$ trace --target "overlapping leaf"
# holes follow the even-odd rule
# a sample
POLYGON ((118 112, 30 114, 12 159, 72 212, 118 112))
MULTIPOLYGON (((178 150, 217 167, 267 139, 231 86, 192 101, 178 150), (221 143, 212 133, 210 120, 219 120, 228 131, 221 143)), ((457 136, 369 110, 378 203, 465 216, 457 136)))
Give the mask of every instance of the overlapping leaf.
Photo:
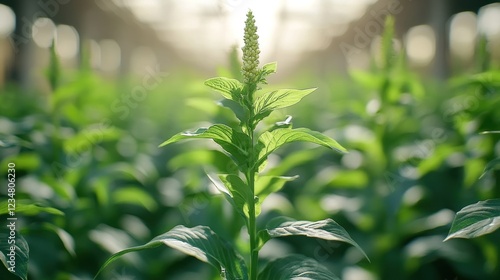
POLYGON ((322 265, 315 260, 301 255, 291 255, 286 257, 277 259, 269 262, 259 275, 258 279, 261 280, 341 280, 322 265))
POLYGON ((249 216, 249 205, 254 203, 254 197, 251 191, 246 183, 239 177, 235 175, 231 174, 219 174, 218 176, 224 185, 229 191, 232 199, 234 203, 234 206, 239 213, 247 220, 249 216))
POLYGON ((259 232, 260 244, 261 246, 267 242, 270 238, 274 238, 288 236, 304 236, 326 240, 345 242, 354 246, 362 252, 364 256, 368 259, 367 256, 361 248, 350 236, 345 229, 333 220, 331 219, 327 219, 314 222, 306 221, 292 221, 287 218, 282 217, 270 223, 271 224, 266 229, 259 232))
POLYGON ((205 81, 205 85, 219 92, 227 99, 233 100, 237 101, 244 87, 242 83, 237 80, 223 77, 215 77, 217 78, 212 78, 205 81))
POLYGON ((256 146, 258 154, 258 162, 259 166, 266 160, 268 155, 285 144, 300 141, 308 142, 318 144, 342 153, 348 151, 336 141, 319 132, 313 131, 306 128, 290 129, 292 128, 281 128, 271 131, 264 132, 258 139, 259 142, 256 146))
POLYGON ((469 205, 465 207, 457 213, 447 237, 446 237, 445 241, 453 238, 473 238, 490 233, 500 228, 500 199, 490 199, 492 200, 481 201, 475 204, 469 205))
POLYGON ((277 62, 270 62, 272 63, 268 63, 263 66, 262 71, 264 75, 268 75, 274 73, 276 73, 277 69, 277 62))
POLYGON ((176 134, 161 144, 160 147, 186 139, 211 139, 221 146, 224 150, 230 154, 239 166, 244 166, 248 158, 245 146, 246 147, 250 141, 248 136, 225 125, 221 124, 216 124, 206 128, 200 128, 194 132, 187 132, 176 134))
POLYGON ((315 88, 303 90, 289 89, 282 89, 274 91, 270 93, 264 94, 260 96, 255 100, 254 105, 254 116, 255 121, 261 120, 270 114, 274 110, 284 108, 298 103, 301 99, 315 90, 315 88))
POLYGON ((144 245, 130 248, 120 251, 111 256, 99 270, 98 274, 107 266, 119 257, 127 253, 157 247, 163 244, 192 256, 215 267, 220 272, 223 279, 228 280, 248 280, 247 269, 242 257, 226 242, 220 238, 207 226, 199 226, 188 228, 180 225, 175 227, 171 230, 163 234, 156 237, 144 245))

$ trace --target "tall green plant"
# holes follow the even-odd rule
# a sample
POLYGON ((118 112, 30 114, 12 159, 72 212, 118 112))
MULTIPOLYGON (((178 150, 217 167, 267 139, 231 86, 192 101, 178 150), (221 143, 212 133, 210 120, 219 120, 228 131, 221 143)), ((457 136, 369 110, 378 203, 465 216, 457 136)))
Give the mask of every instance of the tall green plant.
POLYGON ((270 262, 259 272, 259 251, 269 239, 279 237, 297 235, 349 243, 362 251, 359 246, 340 225, 331 219, 313 222, 309 221, 296 221, 288 217, 281 217, 272 221, 264 228, 258 228, 256 221, 261 211, 261 205, 268 195, 281 189, 286 182, 297 178, 291 177, 266 175, 263 171, 270 154, 287 143, 302 141, 318 144, 342 153, 347 151, 338 142, 320 133, 304 128, 293 129, 289 120, 277 123, 268 129, 257 129, 258 124, 275 110, 294 105, 316 89, 297 90, 293 89, 281 89, 270 92, 261 91, 261 86, 269 75, 276 72, 277 64, 272 62, 259 68, 259 50, 257 30, 252 12, 249 10, 245 24, 242 72, 243 81, 222 77, 213 78, 206 81, 205 85, 219 92, 225 99, 219 104, 232 110, 240 122, 236 125, 216 124, 189 132, 176 134, 160 145, 162 147, 185 139, 211 139, 221 147, 226 155, 236 164, 237 168, 226 174, 208 175, 215 185, 244 220, 249 235, 249 262, 245 262, 244 259, 230 243, 225 241, 207 226, 198 226, 190 228, 180 225, 157 237, 144 245, 130 248, 116 253, 105 262, 100 271, 117 258, 126 253, 156 247, 163 244, 176 249, 210 264, 219 270, 222 279, 296 279, 339 279, 314 260, 300 255, 287 256, 270 262))

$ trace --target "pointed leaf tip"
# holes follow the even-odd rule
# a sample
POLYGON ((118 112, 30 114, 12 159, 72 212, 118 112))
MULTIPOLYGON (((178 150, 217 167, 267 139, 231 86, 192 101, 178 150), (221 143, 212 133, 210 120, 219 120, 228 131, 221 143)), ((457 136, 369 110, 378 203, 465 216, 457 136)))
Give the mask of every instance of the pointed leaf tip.
POLYGON ((357 248, 369 262, 370 261, 367 255, 358 244, 354 241, 343 227, 331 219, 327 219, 314 222, 308 221, 294 221, 286 217, 279 217, 272 221, 268 227, 268 228, 259 232, 260 242, 261 246, 271 238, 274 238, 288 236, 304 236, 326 240, 345 242, 357 248))
POLYGON ((454 238, 473 238, 488 234, 499 229, 500 227, 500 199, 492 199, 490 200, 482 201, 465 207, 458 212, 455 217, 448 235, 444 241, 454 238))

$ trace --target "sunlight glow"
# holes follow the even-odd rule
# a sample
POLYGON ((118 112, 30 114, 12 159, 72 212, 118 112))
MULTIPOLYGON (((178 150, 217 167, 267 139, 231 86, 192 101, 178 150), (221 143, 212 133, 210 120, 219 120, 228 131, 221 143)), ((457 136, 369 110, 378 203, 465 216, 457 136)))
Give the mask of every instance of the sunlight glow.
POLYGON ((55 36, 56 28, 55 24, 53 23, 51 19, 47 18, 38 18, 33 24, 32 28, 32 32, 33 40, 38 47, 43 48, 48 48, 51 46, 55 36))
POLYGON ((494 36, 500 36, 500 24, 498 24, 498 20, 500 17, 500 3, 493 4, 487 5, 480 9, 478 15, 478 25, 479 31, 489 37, 494 36))
POLYGON ((158 38, 171 46, 188 60, 203 61, 210 54, 210 63, 219 63, 227 58, 227 53, 232 46, 237 45, 240 49, 243 45, 242 35, 246 13, 251 9, 257 22, 261 54, 261 62, 275 60, 282 56, 286 56, 287 61, 297 60, 304 53, 321 50, 331 45, 332 39, 345 33, 350 23, 355 20, 359 19, 376 0, 345 1, 341 0, 311 0, 306 4, 301 0, 266 1, 262 0, 247 1, 239 0, 194 0, 190 1, 178 0, 167 1, 155 0, 113 0, 114 5, 121 9, 126 9, 134 15, 136 19, 150 26, 158 34, 158 38))
POLYGON ((64 59, 68 59, 75 58, 78 53, 79 49, 79 37, 78 33, 74 27, 66 25, 58 25, 56 29, 56 51, 59 56, 64 59))
POLYGON ((410 59, 410 62, 418 66, 425 66, 429 64, 433 59, 435 55, 436 51, 436 41, 435 34, 432 28, 428 25, 421 25, 413 27, 409 30, 406 36, 406 45, 408 58, 410 59))
POLYGON ((0 5, 0 38, 9 36, 14 30, 15 28, 15 23, 16 17, 14 13, 11 8, 5 5, 1 4, 0 5))
POLYGON ((457 14, 453 16, 450 22, 450 26, 449 41, 451 54, 462 60, 471 60, 474 54, 477 36, 477 18, 474 12, 463 12, 457 14))

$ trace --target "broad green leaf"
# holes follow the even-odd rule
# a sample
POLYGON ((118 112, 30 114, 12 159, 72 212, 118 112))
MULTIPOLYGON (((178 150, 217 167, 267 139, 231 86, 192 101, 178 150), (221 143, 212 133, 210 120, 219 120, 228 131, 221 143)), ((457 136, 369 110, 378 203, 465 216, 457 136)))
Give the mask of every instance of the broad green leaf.
POLYGON ((9 239, 11 235, 11 230, 9 227, 10 221, 7 221, 7 226, 3 225, 0 230, 0 240, 2 240, 0 243, 0 259, 6 268, 13 274, 20 278, 20 279, 27 280, 29 256, 29 248, 28 244, 24 238, 19 232, 15 231, 15 239, 9 239), (11 261, 11 255, 15 253, 15 260, 11 261), (15 250, 11 251, 12 245, 15 250))
MULTIPOLYGON (((28 216, 34 216, 40 213, 48 213, 58 215, 64 215, 64 213, 58 209, 42 205, 43 204, 33 202, 33 201, 22 199, 24 200, 17 199, 15 205, 15 214, 22 214, 28 216)), ((0 202, 0 215, 6 214, 9 212, 8 209, 9 204, 7 200, 0 202)))
POLYGON ((254 203, 254 196, 246 183, 239 177, 235 175, 231 174, 219 174, 218 177, 222 181, 224 185, 229 191, 234 202, 234 205, 239 213, 242 214, 245 219, 248 219, 249 215, 249 205, 254 203))
POLYGON ((304 236, 326 240, 339 241, 347 243, 354 246, 362 252, 364 256, 368 259, 367 256, 361 248, 350 236, 345 229, 333 220, 331 219, 327 219, 314 222, 306 221, 294 221, 289 218, 284 217, 280 217, 272 221, 271 221, 266 229, 259 232, 259 245, 261 246, 265 244, 269 239, 274 238, 288 236, 304 236))
POLYGON ((456 215, 445 241, 454 238, 473 238, 490 233, 500 228, 500 199, 490 199, 492 200, 481 201, 475 204, 469 205, 460 210, 456 215))
POLYGON ((230 109, 238 119, 242 122, 244 122, 248 117, 248 109, 245 108, 238 103, 232 100, 227 99, 223 99, 218 103, 219 105, 230 109))
POLYGON ((322 265, 315 260, 301 255, 292 255, 274 260, 268 263, 260 273, 258 277, 259 280, 341 280, 322 265))
POLYGON ((234 249, 230 244, 223 240, 207 226, 198 226, 190 228, 180 225, 167 232, 154 238, 149 242, 144 245, 130 248, 120 251, 114 254, 106 261, 97 274, 96 278, 102 270, 119 257, 130 252, 139 251, 152 248, 157 247, 163 244, 180 251, 186 254, 194 257, 215 267, 220 272, 223 279, 230 280, 247 280, 248 278, 246 266, 243 259, 234 249))
POLYGON ((254 110, 255 120, 258 121, 264 118, 270 114, 274 110, 283 108, 288 107, 297 103, 304 97, 317 89, 313 88, 311 89, 302 90, 288 89, 282 89, 274 91, 270 93, 263 94, 256 99, 254 103, 254 110))
POLYGON ((176 134, 161 144, 160 147, 186 139, 212 139, 231 155, 240 168, 243 168, 248 159, 246 146, 250 143, 249 137, 243 133, 235 131, 234 129, 222 124, 211 125, 209 128, 200 128, 194 132, 187 132, 176 134))
POLYGON ((223 194, 226 199, 232 206, 244 219, 247 224, 248 222, 248 210, 245 214, 244 208, 245 202, 244 197, 243 195, 239 195, 236 199, 229 189, 226 185, 227 184, 223 183, 219 177, 221 175, 216 175, 207 173, 207 175, 210 180, 219 191, 223 194), (238 202, 235 201, 238 200, 238 202))
POLYGON ((281 128, 269 132, 269 131, 263 133, 258 139, 259 143, 255 146, 258 152, 258 164, 259 166, 267 159, 268 155, 285 144, 288 143, 300 141, 315 143, 337 151, 343 153, 347 152, 347 150, 334 140, 319 132, 313 131, 306 128, 291 129, 289 128, 281 128))
POLYGON ((226 98, 232 100, 238 100, 239 95, 241 95, 243 88, 243 84, 237 80, 223 77, 217 77, 206 80, 204 84, 215 90, 219 92, 226 98))

